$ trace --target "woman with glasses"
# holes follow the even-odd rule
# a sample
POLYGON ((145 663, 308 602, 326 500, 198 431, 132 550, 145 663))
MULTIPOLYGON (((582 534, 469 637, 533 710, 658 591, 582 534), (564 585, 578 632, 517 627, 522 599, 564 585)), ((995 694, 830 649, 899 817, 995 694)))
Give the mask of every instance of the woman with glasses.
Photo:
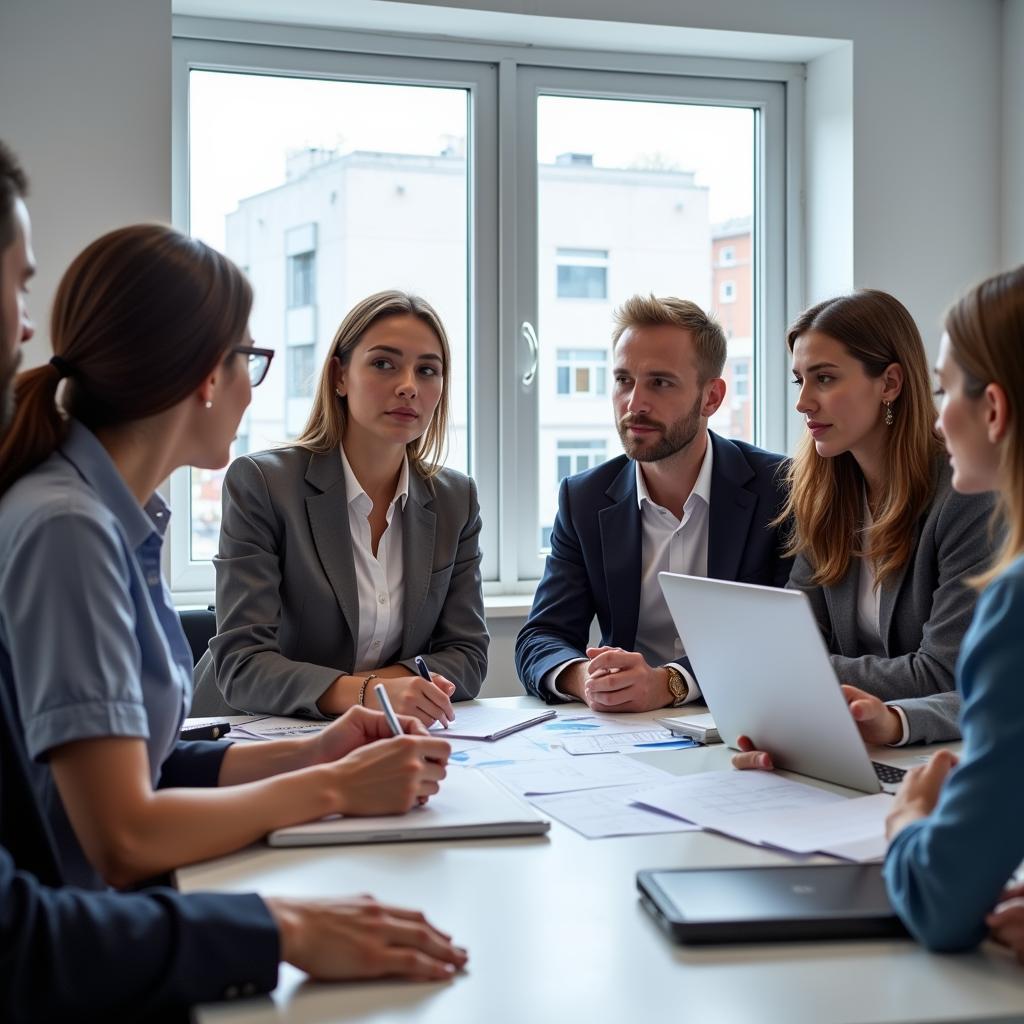
POLYGON ((196 669, 196 713, 212 714, 233 709, 326 719, 356 706, 377 707, 373 681, 381 681, 396 709, 428 725, 453 720, 452 701, 477 696, 485 673, 488 641, 480 580, 480 514, 474 482, 462 474, 441 467, 446 445, 451 359, 447 335, 438 314, 423 299, 394 290, 371 295, 347 313, 329 349, 308 423, 293 445, 236 459, 225 476, 217 575, 217 633, 196 669))
MULTIPOLYGON (((251 288, 233 263, 201 243, 162 226, 135 226, 112 232, 93 243, 74 261, 58 287, 52 321, 53 359, 17 378, 15 419, 0 445, 0 685, 10 690, 33 762, 33 782, 57 844, 63 882, 93 888, 130 885, 183 865, 239 849, 277 828, 333 814, 401 814, 437 792, 450 748, 411 717, 403 722, 407 735, 392 738, 383 715, 359 708, 311 739, 253 744, 180 743, 177 736, 191 703, 192 657, 159 569, 168 511, 155 488, 179 466, 223 467, 242 415, 273 354, 248 338, 251 288)), ((460 958, 438 932, 392 942, 401 946, 429 944, 437 959, 460 958)))

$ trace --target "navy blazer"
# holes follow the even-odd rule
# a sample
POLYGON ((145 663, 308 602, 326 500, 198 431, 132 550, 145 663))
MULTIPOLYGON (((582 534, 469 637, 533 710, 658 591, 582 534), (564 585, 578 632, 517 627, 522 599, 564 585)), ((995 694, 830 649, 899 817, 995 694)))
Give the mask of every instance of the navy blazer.
MULTIPOLYGON (((10 694, 0 686, 0 1019, 11 1024, 44 1020, 108 1021, 185 1019, 185 1008, 191 1004, 270 990, 276 985, 279 944, 277 930, 264 902, 254 895, 182 895, 166 888, 137 893, 89 892, 64 887, 52 834, 35 800, 24 743, 10 694)), ((203 782, 216 777, 224 751, 211 744, 181 744, 165 764, 161 783, 203 782)))
MULTIPOLYGON (((634 461, 624 455, 561 481, 559 505, 551 536, 551 549, 529 618, 517 637, 515 655, 517 672, 528 693, 551 702, 553 698, 541 686, 545 673, 567 661, 584 657, 593 618, 596 614, 601 632, 600 644, 633 651, 638 625, 642 568, 642 521, 638 503, 634 461)), ((787 583, 792 561, 780 555, 784 545, 783 528, 770 526, 785 502, 784 457, 743 442, 726 439, 708 431, 713 450, 708 543, 708 577, 782 587, 787 583)))

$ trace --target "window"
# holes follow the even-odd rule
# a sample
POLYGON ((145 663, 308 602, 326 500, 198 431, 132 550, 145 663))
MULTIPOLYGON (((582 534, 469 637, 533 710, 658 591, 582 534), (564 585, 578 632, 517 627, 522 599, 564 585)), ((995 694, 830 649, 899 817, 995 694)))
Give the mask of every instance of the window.
POLYGON ((607 299, 608 252, 603 250, 588 250, 558 249, 557 254, 557 296, 561 299, 607 299))
MULTIPOLYGON (((174 222, 246 266, 255 291, 252 336, 281 350, 238 428, 245 448, 255 452, 290 440, 306 421, 314 384, 339 322, 356 301, 384 287, 421 293, 439 310, 452 346, 449 466, 474 474, 484 519, 482 575, 490 591, 527 591, 543 570, 543 542, 555 516, 558 478, 617 455, 620 445, 608 399, 613 308, 633 294, 678 295, 715 308, 729 337, 729 360, 746 360, 746 385, 738 370, 712 428, 780 450, 786 446, 785 365, 778 346, 799 291, 787 278, 787 192, 786 160, 801 149, 787 133, 787 81, 803 81, 796 66, 724 61, 717 79, 712 62, 638 54, 575 53, 507 45, 418 40, 249 24, 244 43, 198 38, 202 26, 189 20, 174 41, 173 206, 174 222), (733 301, 721 300, 725 274, 733 289, 733 301)), ((212 554, 219 529, 220 472, 177 473, 171 482, 170 580, 177 599, 203 601, 213 590, 212 554)))
POLYGON ((719 301, 723 303, 731 303, 736 301, 736 288, 734 280, 721 281, 719 292, 719 301))
POLYGON ((733 386, 732 388, 734 396, 741 398, 747 398, 749 395, 749 360, 735 360, 732 368, 733 386))
POLYGON ((736 252, 735 247, 730 245, 721 248, 719 254, 719 266, 724 267, 730 267, 736 265, 736 252))
POLYGON ((318 372, 315 350, 315 345, 311 344, 287 346, 287 398, 313 398, 316 380, 318 372))
POLYGON ((287 304, 289 309, 299 307, 315 305, 315 275, 316 269, 315 252, 309 251, 287 256, 287 275, 288 283, 287 304))
POLYGON ((600 440, 561 440, 557 442, 556 484, 566 477, 598 465, 607 460, 606 440, 600 440))
POLYGON ((570 395, 603 396, 607 394, 607 371, 608 351, 601 349, 559 349, 557 353, 557 394, 562 395, 570 395))

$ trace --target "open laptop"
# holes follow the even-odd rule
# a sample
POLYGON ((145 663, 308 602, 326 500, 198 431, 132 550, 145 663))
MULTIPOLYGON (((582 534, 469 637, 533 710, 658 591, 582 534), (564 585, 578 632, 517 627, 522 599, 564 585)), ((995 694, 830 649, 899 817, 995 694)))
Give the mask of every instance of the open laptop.
POLYGON ((869 938, 905 936, 907 932, 890 906, 880 865, 837 865, 655 870, 640 871, 636 879, 641 901, 661 927, 678 942, 689 944, 869 938))
POLYGON ((775 766, 865 792, 892 791, 905 774, 902 769, 871 761, 851 716, 806 595, 802 592, 661 572, 658 577, 672 617, 723 741, 734 748, 740 734, 750 736, 760 748, 770 751, 775 766))

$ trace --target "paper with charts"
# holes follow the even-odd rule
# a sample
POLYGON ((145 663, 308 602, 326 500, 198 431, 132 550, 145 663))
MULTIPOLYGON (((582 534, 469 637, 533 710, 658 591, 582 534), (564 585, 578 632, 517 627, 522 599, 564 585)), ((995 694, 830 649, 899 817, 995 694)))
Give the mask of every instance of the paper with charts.
POLYGON ((849 798, 765 772, 735 770, 700 773, 677 778, 670 784, 639 794, 636 799, 640 804, 756 845, 768 845, 800 854, 819 852, 859 862, 880 860, 885 854, 885 819, 893 798, 886 794, 849 798))
POLYGON ((588 839, 696 831, 701 831, 699 826, 636 804, 633 800, 649 786, 645 784, 627 785, 530 797, 529 802, 547 816, 555 818, 588 839))

